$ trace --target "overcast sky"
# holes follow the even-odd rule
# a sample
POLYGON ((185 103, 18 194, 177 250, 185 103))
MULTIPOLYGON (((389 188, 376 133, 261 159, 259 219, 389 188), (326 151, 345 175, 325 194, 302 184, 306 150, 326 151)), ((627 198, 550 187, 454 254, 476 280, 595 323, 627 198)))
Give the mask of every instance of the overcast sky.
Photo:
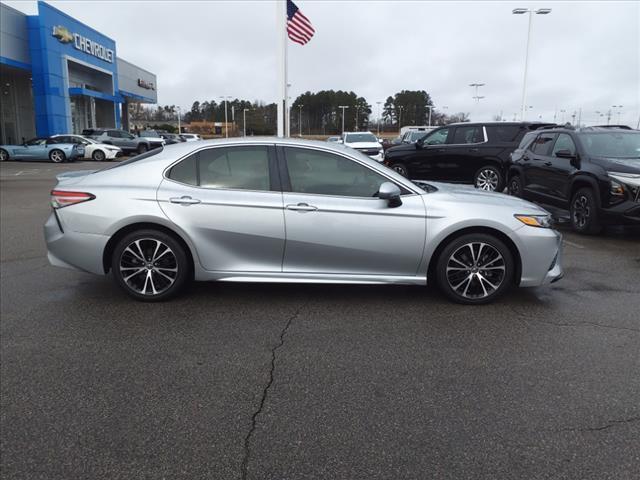
MULTIPOLYGON (((402 89, 423 89, 430 93, 436 107, 448 106, 447 112, 469 111, 473 120, 489 119, 502 111, 510 120, 520 110, 528 16, 511 14, 513 7, 553 8, 550 15, 534 15, 530 49, 527 104, 533 107, 527 119, 552 120, 556 111, 558 121, 582 107, 582 121, 588 123, 601 122, 596 111, 606 112, 613 105, 623 105, 621 122, 636 125, 640 116, 640 1, 581 2, 577 1, 499 2, 363 1, 297 0, 297 4, 314 25, 317 35, 304 47, 289 41, 289 80, 293 99, 301 92, 328 89, 352 90, 368 100, 377 116, 376 103, 402 89), (468 83, 485 83, 478 94, 485 97, 477 105, 471 97, 475 94, 468 83)), ((190 107, 194 100, 211 100, 223 95, 252 100, 275 101, 278 95, 275 5, 274 1, 51 1, 53 5, 117 41, 117 55, 157 74, 159 103, 190 107)), ((4 1, 22 12, 33 14, 38 9, 35 1, 4 1)))

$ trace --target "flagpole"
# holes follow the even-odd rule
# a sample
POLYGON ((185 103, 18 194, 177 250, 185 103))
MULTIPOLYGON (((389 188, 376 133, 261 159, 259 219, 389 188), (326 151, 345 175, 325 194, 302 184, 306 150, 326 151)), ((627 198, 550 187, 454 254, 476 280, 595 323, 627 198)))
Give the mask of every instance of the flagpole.
POLYGON ((277 104, 277 136, 281 138, 286 136, 287 98, 287 70, 288 64, 287 53, 287 43, 286 20, 287 16, 286 9, 286 0, 278 0, 276 6, 277 22, 277 27, 279 43, 278 54, 278 86, 279 96, 277 104))

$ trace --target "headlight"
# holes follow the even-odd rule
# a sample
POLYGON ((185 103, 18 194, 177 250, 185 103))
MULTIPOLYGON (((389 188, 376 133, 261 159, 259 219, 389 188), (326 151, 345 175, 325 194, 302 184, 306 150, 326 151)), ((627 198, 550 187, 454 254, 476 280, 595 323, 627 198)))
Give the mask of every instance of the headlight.
POLYGON ((526 225, 534 227, 543 228, 552 228, 553 224, 552 220, 550 215, 524 215, 516 214, 514 217, 526 225))
POLYGON ((118 147, 105 147, 105 150, 112 151, 118 151, 121 149, 118 147))
POLYGON ((623 184, 615 180, 611 179, 610 192, 611 196, 624 196, 625 189, 623 184))

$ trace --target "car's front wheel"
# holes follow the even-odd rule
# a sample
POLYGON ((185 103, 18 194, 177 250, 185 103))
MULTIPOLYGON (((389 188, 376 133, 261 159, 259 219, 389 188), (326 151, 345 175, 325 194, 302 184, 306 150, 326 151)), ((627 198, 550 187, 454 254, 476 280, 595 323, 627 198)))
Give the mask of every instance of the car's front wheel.
POLYGON ((408 169, 404 164, 398 163, 394 163, 390 168, 406 178, 409 178, 409 174, 408 169))
POLYGON ((49 159, 54 163, 61 163, 65 161, 66 157, 63 151, 58 149, 53 149, 49 154, 49 159))
POLYGON ((514 174, 509 181, 508 189, 508 193, 513 196, 521 198, 523 196, 522 181, 520 175, 514 174))
POLYGON ((142 143, 138 145, 137 152, 140 154, 142 154, 148 151, 148 149, 149 149, 147 145, 143 143, 142 143))
POLYGON ((92 154, 92 159, 95 161, 104 161, 106 157, 105 153, 101 150, 94 150, 94 152, 92 154))
POLYGON ((453 240, 443 249, 438 259, 435 272, 438 285, 445 295, 455 302, 463 304, 483 304, 491 302, 506 292, 512 286, 515 271, 513 256, 511 252, 503 242, 492 235, 481 233, 472 233, 464 235, 453 240))
POLYGON ((576 191, 571 200, 570 209, 570 218, 571 224, 574 230, 579 233, 592 235, 600 233, 602 229, 598 216, 598 208, 596 199, 592 188, 585 187, 576 191))
POLYGON ((163 232, 155 230, 140 230, 129 234, 122 238, 115 247, 112 257, 111 267, 116 283, 131 296, 139 300, 150 302, 165 300, 175 295, 183 288, 190 278, 191 270, 187 254, 181 244, 173 237, 163 232))
POLYGON ((9 159, 9 155, 7 151, 3 149, 0 149, 0 162, 3 162, 8 160, 9 159))
POLYGON ((474 177, 474 184, 476 188, 487 191, 496 191, 501 192, 504 188, 502 174, 496 167, 490 166, 485 166, 477 171, 474 177))

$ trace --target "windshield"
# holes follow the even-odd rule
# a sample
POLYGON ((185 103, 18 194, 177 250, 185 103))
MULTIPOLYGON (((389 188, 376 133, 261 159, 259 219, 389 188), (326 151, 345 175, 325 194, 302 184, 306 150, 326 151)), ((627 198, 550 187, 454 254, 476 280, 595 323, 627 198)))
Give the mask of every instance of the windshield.
POLYGON ((426 135, 425 131, 412 131, 409 136, 408 141, 412 142, 416 142, 418 139, 422 138, 426 135))
POLYGON ((585 149, 590 155, 606 157, 623 158, 640 158, 640 132, 612 132, 583 133, 579 135, 585 149))
POLYGON ((345 138, 345 142, 349 143, 370 142, 378 142, 377 138, 372 134, 368 133, 361 133, 357 134, 348 134, 345 138))

